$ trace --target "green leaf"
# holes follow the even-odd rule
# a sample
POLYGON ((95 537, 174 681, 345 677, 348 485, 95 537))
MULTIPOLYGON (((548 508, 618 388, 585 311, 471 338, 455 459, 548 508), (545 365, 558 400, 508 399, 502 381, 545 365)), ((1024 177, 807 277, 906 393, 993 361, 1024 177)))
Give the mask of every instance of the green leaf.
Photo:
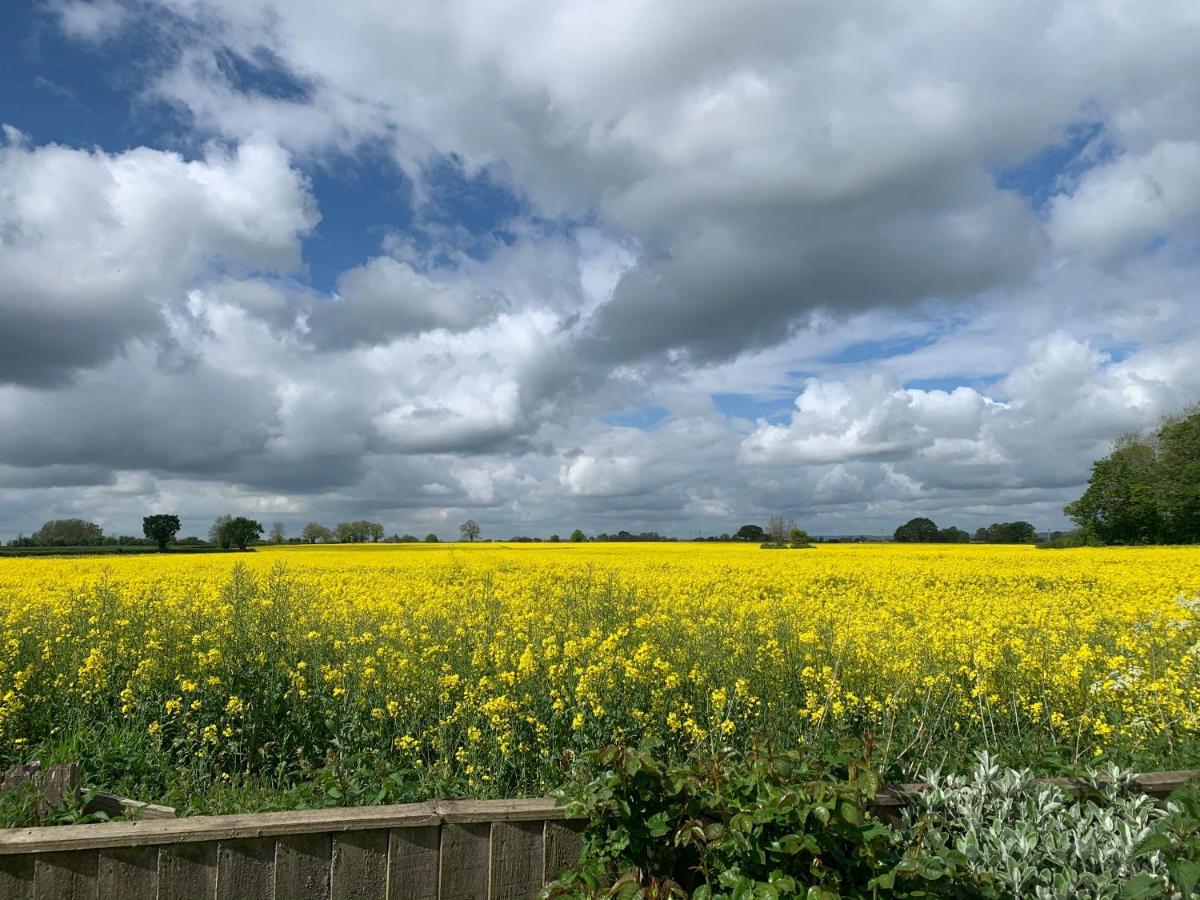
POLYGON ((667 819, 667 813, 663 811, 649 818, 646 822, 646 826, 649 833, 652 837, 658 838, 664 836, 669 830, 667 819))
POLYGON ((1190 897, 1195 891, 1197 885, 1200 881, 1200 861, 1181 859, 1168 866, 1173 883, 1179 887, 1185 899, 1190 897))
POLYGON ((1123 900, 1138 900, 1162 895, 1162 884, 1160 880, 1147 873, 1138 873, 1125 882, 1120 895, 1123 900))
POLYGON ((862 812, 858 807, 847 801, 843 801, 839 808, 839 812, 843 820, 852 825, 857 826, 861 826, 864 820, 862 812))
POLYGON ((1164 851, 1172 849, 1173 843, 1167 835, 1160 832, 1151 834, 1137 847, 1139 855, 1152 853, 1158 851, 1164 851))

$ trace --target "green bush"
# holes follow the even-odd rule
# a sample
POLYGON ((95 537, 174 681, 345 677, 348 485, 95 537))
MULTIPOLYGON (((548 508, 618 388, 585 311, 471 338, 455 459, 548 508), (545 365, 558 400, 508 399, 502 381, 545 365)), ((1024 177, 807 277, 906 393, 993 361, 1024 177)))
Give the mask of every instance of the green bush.
POLYGON ((680 765, 663 763, 657 742, 635 749, 611 746, 586 757, 575 783, 557 793, 569 816, 587 819, 581 865, 544 888, 542 898, 774 898, 799 895, 814 900, 879 897, 1036 898, 1192 898, 1200 877, 1200 794, 1192 787, 1162 804, 1133 787, 1131 774, 1114 768, 1085 775, 1083 797, 1073 797, 1055 785, 1034 781, 1029 770, 1002 769, 985 752, 965 776, 927 775, 931 788, 892 826, 878 817, 872 804, 881 781, 867 760, 842 756, 824 760, 811 751, 695 753, 680 765))
POLYGON ((957 853, 944 849, 935 854, 908 850, 909 838, 877 818, 870 808, 880 778, 864 760, 835 769, 825 766, 813 753, 756 751, 743 755, 727 749, 710 756, 694 755, 680 765, 665 765, 657 757, 658 744, 648 743, 637 750, 611 746, 587 757, 587 778, 558 793, 570 816, 587 817, 582 866, 546 887, 542 897, 771 898, 800 895, 817 900, 845 897, 971 896, 969 888, 956 876, 957 853))
POLYGON ((1195 804, 1188 808, 1183 801, 1161 804, 1131 785, 1132 773, 1113 767, 1084 776, 1087 790, 1082 798, 1074 798, 1055 785, 1034 781, 1029 770, 1003 769, 986 752, 980 753, 974 770, 965 776, 925 776, 933 786, 904 816, 909 826, 922 835, 925 853, 939 854, 952 849, 967 872, 989 879, 1002 896, 1045 898, 1085 897, 1112 900, 1119 898, 1192 896, 1200 873, 1197 855, 1195 804))

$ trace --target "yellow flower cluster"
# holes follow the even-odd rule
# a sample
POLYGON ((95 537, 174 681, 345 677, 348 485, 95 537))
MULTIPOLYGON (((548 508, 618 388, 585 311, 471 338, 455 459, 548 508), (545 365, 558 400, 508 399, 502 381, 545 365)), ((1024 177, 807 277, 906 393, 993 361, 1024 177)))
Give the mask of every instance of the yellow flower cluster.
POLYGON ((656 736, 682 748, 698 742, 735 743, 757 734, 788 743, 871 732, 881 757, 913 766, 944 760, 947 746, 1006 748, 1031 756, 1052 751, 1069 757, 1187 746, 1200 725, 1200 617, 1188 599, 1200 585, 1200 550, 1185 548, 1035 550, 1029 547, 830 545, 802 551, 763 552, 754 546, 701 544, 467 545, 265 547, 254 554, 0 560, 0 755, 10 760, 53 740, 65 723, 129 727, 183 764, 247 773, 320 760, 332 745, 460 778, 478 793, 544 790, 575 755, 603 743, 656 736))

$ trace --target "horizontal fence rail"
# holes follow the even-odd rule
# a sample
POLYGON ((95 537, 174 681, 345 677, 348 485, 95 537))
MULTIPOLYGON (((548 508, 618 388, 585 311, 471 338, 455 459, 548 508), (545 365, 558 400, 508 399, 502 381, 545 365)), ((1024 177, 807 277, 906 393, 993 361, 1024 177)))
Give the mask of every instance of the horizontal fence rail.
MULTIPOLYGON (((496 900, 533 897, 560 871, 579 863, 581 821, 569 821, 550 798, 492 801, 452 801, 240 815, 158 818, 104 823, 0 830, 0 898, 7 900, 352 900, 496 900)), ((1137 776, 1133 786, 1155 796, 1165 796, 1197 776, 1198 772, 1165 772, 1137 776)), ((875 806, 886 816, 915 801, 929 784, 891 785, 876 795, 875 806)), ((1087 790, 1086 782, 1067 779, 1043 779, 1071 791, 1087 790)))
POLYGON ((481 900, 532 897, 560 871, 578 863, 581 845, 577 823, 568 823, 551 799, 497 801, 454 801, 257 814, 146 820, 0 830, 0 898, 16 900, 102 900, 305 900, 322 897, 331 900, 481 900))

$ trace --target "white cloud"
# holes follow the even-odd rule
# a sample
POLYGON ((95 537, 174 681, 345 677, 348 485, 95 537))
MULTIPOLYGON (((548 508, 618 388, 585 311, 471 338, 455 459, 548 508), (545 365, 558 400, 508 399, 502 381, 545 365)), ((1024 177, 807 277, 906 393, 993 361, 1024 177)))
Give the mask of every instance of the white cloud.
POLYGON ((965 386, 950 391, 902 389, 880 374, 847 382, 809 379, 786 425, 762 421, 740 444, 740 459, 749 466, 830 468, 819 478, 845 484, 851 465, 881 459, 890 478, 906 486, 917 485, 930 494, 953 488, 1031 488, 1075 485, 1085 480, 1089 465, 1116 435, 1153 426, 1200 393, 1200 375, 1193 374, 1185 360, 1200 352, 1200 332, 1193 332, 1186 340, 1171 346, 1146 349, 1119 362, 1060 332, 1032 344, 1023 362, 989 390, 997 399, 965 386))
POLYGON ((489 299, 480 296, 472 285, 463 283, 439 284, 416 272, 407 264, 388 257, 376 257, 361 266, 350 269, 339 276, 337 294, 333 300, 315 303, 307 317, 312 336, 318 346, 340 348, 389 343, 397 337, 433 330, 465 331, 479 325, 495 311, 500 298, 489 299))
POLYGON ((1083 252, 1107 260, 1130 250, 1140 250, 1151 241, 1176 236, 1182 228, 1187 236, 1194 239, 1200 219, 1200 142, 1163 141, 1144 154, 1128 154, 1087 171, 1071 193, 1057 195, 1050 207, 1050 229, 1056 241, 1067 250, 1083 252))
POLYGON ((315 0, 169 0, 125 5, 63 1, 50 8, 64 33, 99 49, 136 12, 181 50, 141 96, 176 103, 195 130, 171 140, 203 149, 197 159, 145 146, 117 153, 35 143, 11 126, 0 149, 0 417, 23 425, 0 433, 0 525, 40 521, 47 512, 102 510, 106 523, 135 522, 146 504, 195 508, 201 518, 235 506, 283 517, 380 518, 393 530, 423 533, 472 515, 490 532, 709 528, 718 532, 783 509, 817 531, 889 530, 918 509, 970 525, 1001 510, 1051 525, 1110 439, 1197 399, 1200 332, 1195 255, 1200 198, 1200 17, 1192 3, 989 2, 921 8, 899 2, 802 8, 775 0, 735 8, 721 2, 488 4, 472 0, 390 7, 359 0, 331 9, 315 0), (376 165, 381 148, 415 183, 414 230, 372 236, 329 296, 304 285, 304 256, 320 215, 306 172, 333 165, 376 165), (522 210, 491 240, 437 219, 454 211, 428 173, 447 161, 513 191, 522 210), (1084 121, 1101 123, 1103 139, 1053 183, 1058 193, 1043 211, 994 179, 1084 121), (721 414, 710 395, 737 394, 746 404, 796 400, 784 421, 721 414), (668 413, 651 431, 605 425, 603 415, 655 406, 668 413), (234 71, 267 73, 296 90, 266 91, 234 71))
POLYGON ((116 35, 126 23, 129 15, 124 7, 114 0, 55 0, 48 5, 57 16, 63 32, 71 38, 88 42, 103 41, 116 35))
POLYGON ((231 151, 209 146, 203 158, 189 161, 177 154, 141 147, 115 155, 51 145, 36 147, 11 143, 0 148, 0 304, 4 308, 5 328, 0 333, 0 381, 54 381, 74 368, 90 366, 109 358, 130 338, 162 331, 162 310, 181 301, 186 287, 213 268, 289 271, 300 263, 300 239, 318 219, 303 176, 290 166, 287 154, 274 144, 244 144, 231 151))

